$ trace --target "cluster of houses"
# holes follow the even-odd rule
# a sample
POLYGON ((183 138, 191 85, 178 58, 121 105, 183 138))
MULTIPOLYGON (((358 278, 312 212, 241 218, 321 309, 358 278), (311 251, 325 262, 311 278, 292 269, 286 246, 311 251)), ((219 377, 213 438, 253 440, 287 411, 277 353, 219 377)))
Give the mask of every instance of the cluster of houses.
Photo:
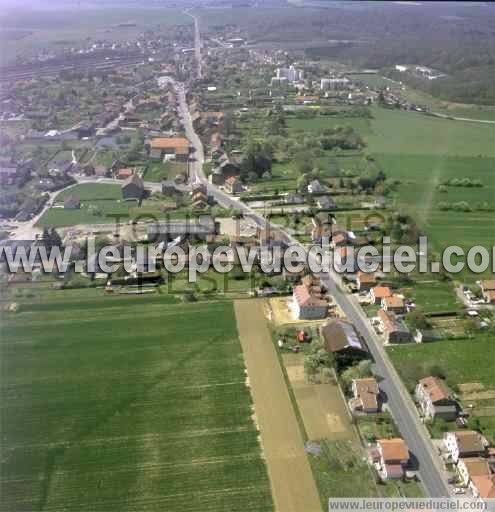
MULTIPOLYGON (((444 457, 446 462, 455 465, 458 480, 461 485, 469 488, 475 497, 486 498, 495 498, 495 450, 489 448, 489 444, 485 437, 477 431, 463 431, 445 432, 443 440, 445 451, 444 457)), ((441 378, 429 376, 420 380, 415 389, 415 399, 420 414, 425 420, 430 421, 441 419, 445 421, 455 421, 460 425, 464 425, 461 415, 461 409, 455 395, 441 378)))
POLYGON ((402 295, 395 293, 390 287, 379 284, 374 273, 366 273, 361 271, 357 273, 356 283, 358 291, 367 294, 371 304, 380 306, 375 320, 375 324, 379 332, 383 334, 385 344, 405 343, 415 341, 413 335, 401 317, 407 312, 407 305, 402 295))
POLYGON ((495 450, 489 446, 487 439, 477 431, 457 431, 445 433, 443 439, 448 458, 448 462, 455 464, 457 476, 460 484, 466 487, 471 491, 473 496, 483 499, 491 499, 495 498, 495 450))
MULTIPOLYGON (((321 333, 326 350, 334 355, 337 364, 347 365, 363 359, 369 358, 368 348, 351 323, 341 319, 333 319, 321 328, 321 333)), ((375 445, 368 450, 369 459, 374 465, 382 479, 401 479, 405 476, 410 457, 409 450, 404 440, 400 438, 379 439, 375 445)), ((353 379, 351 388, 352 396, 348 404, 353 413, 362 414, 371 414, 380 412, 384 400, 375 377, 353 379)))

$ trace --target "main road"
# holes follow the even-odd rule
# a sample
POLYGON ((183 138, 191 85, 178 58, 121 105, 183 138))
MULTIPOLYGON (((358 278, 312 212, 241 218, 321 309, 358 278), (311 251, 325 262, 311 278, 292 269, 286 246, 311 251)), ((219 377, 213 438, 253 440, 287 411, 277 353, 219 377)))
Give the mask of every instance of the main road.
MULTIPOLYGON (((387 405, 402 435, 415 459, 426 494, 432 497, 445 497, 450 495, 445 472, 425 426, 421 422, 412 399, 392 364, 379 338, 373 329, 355 297, 345 292, 340 276, 331 268, 318 275, 336 302, 354 325, 365 341, 375 362, 375 373, 379 381, 380 388, 387 397, 387 405)), ((193 126, 186 98, 186 92, 182 84, 175 83, 178 96, 178 109, 186 134, 194 149, 194 160, 190 166, 191 181, 208 184, 209 191, 220 205, 229 208, 234 208, 242 212, 245 218, 251 219, 256 225, 280 232, 289 244, 301 245, 281 228, 271 224, 241 201, 230 196, 223 191, 209 183, 203 171, 204 155, 203 145, 193 126)), ((200 37, 197 18, 193 16, 197 33, 196 41, 198 61, 198 69, 200 69, 200 37)))

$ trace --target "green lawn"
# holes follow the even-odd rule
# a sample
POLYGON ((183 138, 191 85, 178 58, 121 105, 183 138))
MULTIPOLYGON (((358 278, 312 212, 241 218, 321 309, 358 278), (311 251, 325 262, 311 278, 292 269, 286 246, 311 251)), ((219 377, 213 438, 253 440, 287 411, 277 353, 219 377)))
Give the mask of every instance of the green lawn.
POLYGON ((387 350, 395 366, 409 389, 413 389, 418 379, 430 375, 435 368, 440 369, 445 375, 449 384, 453 386, 468 382, 480 382, 489 388, 493 387, 493 358, 489 356, 493 353, 493 332, 479 333, 474 339, 444 340, 428 343, 389 347, 387 350))
POLYGON ((70 226, 80 224, 99 224, 116 222, 116 216, 120 216, 121 223, 144 215, 147 220, 182 217, 192 213, 187 206, 170 211, 164 211, 162 207, 163 203, 159 198, 144 199, 139 206, 136 201, 124 201, 122 197, 121 186, 112 184, 91 183, 89 184, 81 184, 62 192, 56 197, 55 202, 60 204, 67 196, 75 196, 81 200, 81 208, 75 210, 53 207, 47 210, 38 222, 38 226, 51 226, 55 227, 70 226))
POLYGON ((123 198, 120 185, 116 184, 90 183, 85 184, 80 184, 67 190, 63 191, 56 197, 56 201, 61 201, 71 196, 76 197, 82 201, 99 200, 115 200, 123 198))
POLYGON ((414 286, 401 288, 401 292, 411 299, 426 313, 445 311, 459 311, 463 309, 463 305, 458 301, 455 293, 454 286, 450 281, 437 281, 430 280, 415 282, 414 286))
POLYGON ((165 179, 171 179, 175 178, 178 174, 185 174, 187 171, 187 164, 182 162, 168 162, 164 163, 160 162, 152 163, 147 167, 144 177, 145 181, 159 182, 165 179))
POLYGON ((170 296, 136 297, 108 297, 101 290, 52 291, 53 301, 46 298, 23 305, 19 314, 3 316, 1 341, 2 361, 2 444, 0 509, 5 510, 69 510, 212 511, 269 511, 273 509, 268 479, 252 419, 251 398, 245 383, 244 366, 231 302, 174 304, 170 296))
POLYGON ((322 451, 320 455, 308 455, 320 496, 325 511, 328 507, 328 497, 374 497, 378 496, 377 488, 371 471, 366 462, 362 460, 363 455, 357 447, 350 441, 335 441, 323 440, 318 442, 322 451))

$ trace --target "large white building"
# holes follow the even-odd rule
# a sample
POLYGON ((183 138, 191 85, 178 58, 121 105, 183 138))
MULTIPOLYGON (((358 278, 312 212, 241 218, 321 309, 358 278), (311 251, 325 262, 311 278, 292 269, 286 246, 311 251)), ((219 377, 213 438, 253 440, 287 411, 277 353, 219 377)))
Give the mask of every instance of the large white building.
POLYGON ((345 77, 340 78, 325 78, 321 79, 320 86, 320 90, 344 90, 350 88, 351 81, 345 77))
POLYGON ((277 68, 276 73, 276 78, 280 79, 285 78, 291 83, 296 82, 302 81, 304 78, 304 74, 303 70, 298 69, 291 65, 290 64, 289 68, 277 68))

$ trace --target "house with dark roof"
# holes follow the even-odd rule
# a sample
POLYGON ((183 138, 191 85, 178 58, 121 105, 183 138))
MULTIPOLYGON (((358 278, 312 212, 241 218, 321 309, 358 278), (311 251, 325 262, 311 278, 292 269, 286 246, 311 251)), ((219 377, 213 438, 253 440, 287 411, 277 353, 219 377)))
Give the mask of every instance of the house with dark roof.
POLYGON ((179 195, 183 194, 182 193, 182 192, 178 187, 174 180, 163 180, 161 183, 161 191, 163 195, 171 197, 179 195))
POLYGON ((456 419, 459 407, 457 402, 452 392, 443 380, 433 376, 429 376, 420 380, 415 389, 415 398, 418 404, 419 409, 422 415, 427 419, 431 419, 440 418, 446 421, 451 421, 456 419))
POLYGON ((365 359, 369 357, 368 349, 352 324, 346 321, 339 319, 333 319, 321 328, 321 333, 325 349, 334 355, 338 366, 343 367, 347 366, 359 360, 365 359))
POLYGON ((372 272, 365 272, 359 271, 357 274, 357 288, 360 292, 367 291, 371 290, 371 288, 375 287, 377 282, 375 274, 372 272))
POLYGON ((314 179, 308 184, 307 189, 308 193, 311 194, 321 193, 324 192, 324 188, 317 179, 314 179))
POLYGON ((327 195, 319 196, 316 202, 318 208, 326 210, 330 209, 334 209, 337 207, 335 202, 331 197, 327 195))
POLYGON ((122 185, 122 194, 124 200, 136 200, 140 201, 144 195, 144 183, 142 178, 138 175, 134 174, 124 181, 122 185))
POLYGON ((81 205, 80 200, 76 197, 71 195, 66 198, 63 203, 64 209, 69 209, 73 210, 76 209, 80 209, 81 205))

